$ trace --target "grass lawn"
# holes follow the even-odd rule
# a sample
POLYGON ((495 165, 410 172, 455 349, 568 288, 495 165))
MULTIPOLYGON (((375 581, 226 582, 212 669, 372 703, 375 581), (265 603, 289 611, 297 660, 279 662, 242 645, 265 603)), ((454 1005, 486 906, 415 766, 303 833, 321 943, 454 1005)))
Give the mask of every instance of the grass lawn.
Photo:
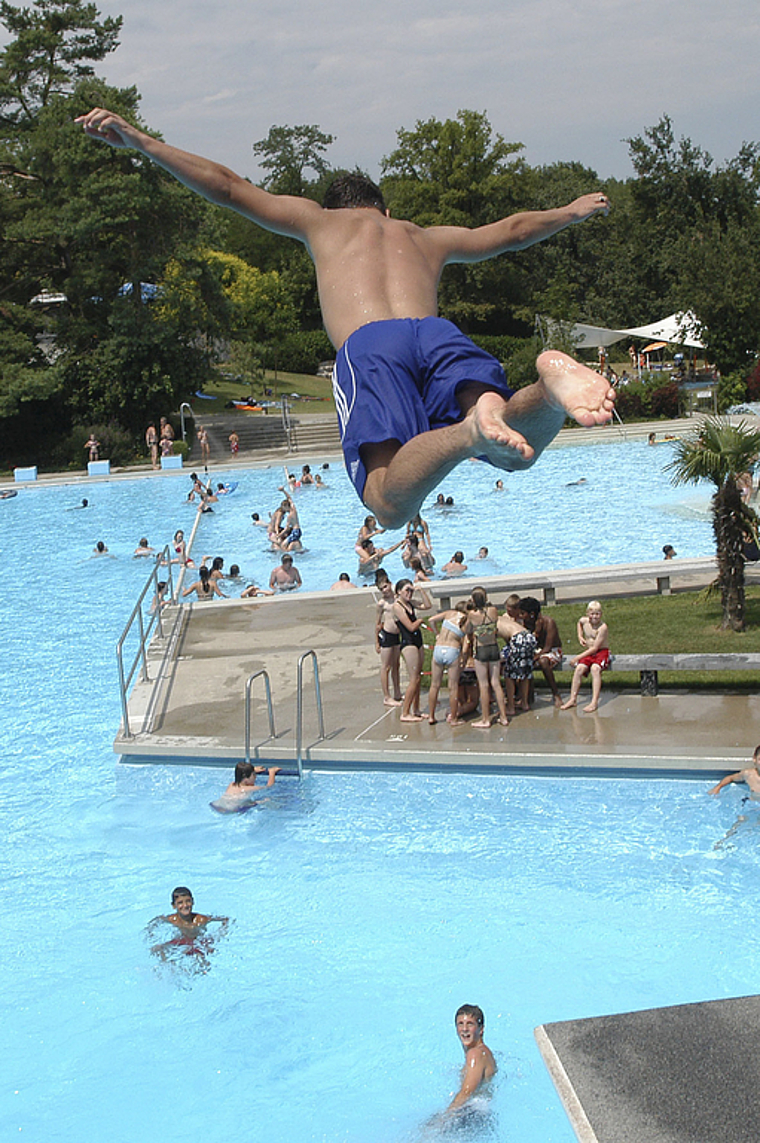
MULTIPOLYGON (((278 371, 276 384, 273 371, 267 370, 265 385, 274 390, 274 398, 278 399, 287 394, 297 393, 310 400, 291 399, 292 410, 299 415, 311 413, 329 413, 335 410, 330 379, 313 376, 278 371)), ((207 383, 203 393, 215 400, 194 399, 195 416, 226 412, 225 407, 230 400, 246 399, 250 393, 244 382, 227 379, 216 373, 215 378, 207 383)))
MULTIPOLYGON (((718 630, 722 612, 718 593, 688 592, 672 595, 602 600, 603 616, 609 627, 612 654, 661 653, 760 653, 760 587, 751 587, 746 590, 746 617, 748 629, 742 633, 718 630)), ((754 693, 760 690, 760 672, 683 672, 659 671, 659 687, 706 691, 754 693)), ((580 653, 576 635, 577 620, 585 610, 582 604, 559 604, 543 608, 557 622, 566 656, 580 653)), ((604 674, 604 686, 612 690, 639 689, 639 672, 617 672, 613 670, 604 674)), ((563 689, 569 687, 572 671, 562 671, 557 676, 563 689)), ((544 686, 543 676, 539 670, 535 676, 536 686, 544 686)))

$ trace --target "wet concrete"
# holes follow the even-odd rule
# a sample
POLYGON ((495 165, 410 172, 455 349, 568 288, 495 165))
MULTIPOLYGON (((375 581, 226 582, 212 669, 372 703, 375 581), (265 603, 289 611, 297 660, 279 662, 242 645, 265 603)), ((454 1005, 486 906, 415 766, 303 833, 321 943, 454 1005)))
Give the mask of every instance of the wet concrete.
POLYGON ((262 678, 252 687, 252 742, 261 760, 292 761, 295 755, 298 658, 311 649, 317 655, 327 738, 319 742, 312 659, 303 663, 304 764, 324 768, 437 768, 579 772, 636 771, 712 776, 738 767, 752 752, 760 723, 760 696, 661 692, 657 698, 603 690, 600 708, 595 714, 555 709, 546 690, 538 689, 535 709, 518 715, 506 729, 495 723, 490 730, 475 729, 470 723, 453 729, 445 721, 448 693, 442 688, 437 724, 400 722, 400 708, 383 706, 374 638, 375 595, 368 589, 337 593, 316 593, 252 601, 231 600, 179 608, 175 641, 151 650, 151 683, 137 683, 129 703, 131 738, 119 735, 114 748, 125 757, 226 765, 244 755, 244 698, 246 678, 265 668, 271 682, 277 737, 270 742, 262 678))

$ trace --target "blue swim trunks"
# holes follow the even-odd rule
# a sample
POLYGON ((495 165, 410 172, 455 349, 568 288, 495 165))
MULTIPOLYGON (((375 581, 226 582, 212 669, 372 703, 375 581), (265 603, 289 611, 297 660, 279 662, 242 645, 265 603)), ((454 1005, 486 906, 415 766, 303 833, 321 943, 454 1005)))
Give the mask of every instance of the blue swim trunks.
POLYGON ((483 384, 509 398, 513 392, 497 359, 478 347, 451 322, 435 317, 421 319, 402 319, 374 322, 357 329, 339 350, 333 375, 333 387, 347 472, 359 495, 363 495, 367 472, 359 452, 362 445, 394 440, 403 444, 421 433, 456 423, 463 417, 456 395, 459 388, 474 382, 483 384))

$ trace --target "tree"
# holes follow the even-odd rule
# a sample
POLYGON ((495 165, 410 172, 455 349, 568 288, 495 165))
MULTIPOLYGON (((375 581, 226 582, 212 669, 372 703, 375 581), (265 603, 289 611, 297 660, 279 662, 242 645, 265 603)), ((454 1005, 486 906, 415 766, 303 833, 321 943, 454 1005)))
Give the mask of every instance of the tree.
POLYGON ((757 516, 743 501, 737 481, 741 474, 751 470, 760 452, 760 431, 749 430, 744 423, 734 427, 726 418, 707 418, 693 434, 676 442, 674 459, 668 466, 673 472, 673 484, 695 483, 708 479, 716 488, 711 503, 712 524, 715 538, 718 569, 717 585, 720 591, 723 614, 721 627, 741 631, 745 628, 745 585, 742 543, 747 532, 756 533, 757 516))
POLYGON ((261 157, 260 166, 268 173, 261 186, 273 193, 301 196, 308 195, 309 184, 303 172, 310 169, 319 179, 329 172, 329 165, 323 157, 325 151, 334 140, 333 136, 322 132, 317 125, 299 125, 295 126, 272 126, 266 138, 253 144, 253 153, 261 157))
POLYGON ((669 311, 694 310, 702 325, 704 338, 722 369, 727 370, 747 365, 749 357, 760 347, 760 312, 757 305, 760 277, 758 254, 760 247, 760 145, 745 142, 735 158, 715 168, 712 157, 685 137, 676 142, 671 120, 665 115, 656 126, 627 141, 638 177, 631 184, 635 228, 632 251, 648 313, 636 315, 636 320, 648 320, 655 304, 669 311))
MULTIPOLYGON (((455 119, 417 121, 414 129, 397 131, 398 147, 382 161, 382 190, 392 213, 424 227, 440 225, 479 226, 498 219, 524 207, 528 189, 528 169, 521 157, 522 143, 507 143, 492 127, 485 113, 460 109, 455 119)), ((441 282, 439 301, 441 314, 456 322, 464 331, 511 332, 514 305, 521 299, 521 272, 514 260, 503 258, 472 265, 449 266, 441 282)))
POLYGON ((3 0, 0 4, 0 22, 15 37, 0 54, 0 130, 3 136, 33 129, 40 110, 56 96, 70 94, 79 81, 94 74, 90 61, 101 60, 118 46, 118 37, 122 24, 122 17, 99 19, 95 4, 74 0, 34 0, 33 7, 17 8, 3 0))

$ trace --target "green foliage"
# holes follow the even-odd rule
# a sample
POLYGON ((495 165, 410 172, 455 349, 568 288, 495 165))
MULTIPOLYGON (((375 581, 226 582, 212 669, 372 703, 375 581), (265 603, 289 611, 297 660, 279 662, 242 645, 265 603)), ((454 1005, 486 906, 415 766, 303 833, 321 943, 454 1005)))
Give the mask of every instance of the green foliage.
POLYGON ((71 470, 86 469, 89 457, 86 442, 91 431, 100 443, 99 458, 110 460, 112 467, 122 467, 144 459, 138 455, 136 437, 114 422, 76 426, 69 435, 59 440, 52 450, 48 459, 52 470, 71 470))
POLYGON ((227 358, 226 366, 231 372, 240 377, 253 398, 258 390, 259 397, 263 397, 265 385, 265 373, 264 362, 266 354, 266 347, 252 342, 235 341, 231 344, 227 358))
MULTIPOLYGON (((283 337, 276 347, 277 368, 287 372, 315 375, 320 362, 335 359, 335 350, 326 333, 322 330, 292 332, 283 337)), ((274 367, 274 356, 271 350, 266 363, 269 368, 274 367)))
POLYGON ((722 627, 742 631, 745 625, 744 563, 742 553, 742 542, 746 532, 754 532, 757 524, 755 513, 743 502, 738 485, 738 476, 752 469, 760 451, 760 431, 750 430, 744 422, 734 425, 726 419, 715 417, 705 419, 694 433, 677 441, 674 447, 674 460, 666 467, 673 471, 673 484, 696 483, 702 480, 711 481, 716 490, 711 502, 712 525, 715 538, 718 570, 717 583, 720 589, 723 609, 722 627))
POLYGON ((731 406, 740 404, 748 399, 748 387, 746 377, 746 371, 739 369, 721 377, 718 386, 717 400, 719 413, 725 413, 731 406))
POLYGON ((260 157, 260 166, 268 173, 263 183, 264 187, 274 193, 300 196, 306 193, 309 185, 304 175, 305 170, 311 170, 319 178, 329 173, 329 166, 323 157, 325 151, 334 140, 332 136, 323 132, 315 125, 272 126, 266 138, 253 144, 253 153, 260 157))
MULTIPOLYGON (((506 142, 499 134, 495 134, 485 113, 461 110, 455 119, 418 121, 413 131, 401 129, 397 132, 398 147, 382 161, 382 190, 391 213, 423 226, 450 225, 474 227, 486 224, 516 211, 525 199, 528 181, 527 166, 519 156, 523 144, 506 142)), ((505 258, 476 264, 449 266, 442 280, 439 295, 440 313, 467 331, 498 332, 512 326, 509 332, 518 332, 511 309, 520 295, 520 275, 515 263, 505 258)))
POLYGON ((101 60, 117 47, 122 17, 99 19, 95 4, 74 0, 35 0, 31 7, 17 8, 3 0, 0 4, 0 22, 14 38, 0 54, 0 127, 4 133, 26 131, 35 128, 37 114, 55 97, 71 93, 76 83, 94 74, 90 61, 101 60))

